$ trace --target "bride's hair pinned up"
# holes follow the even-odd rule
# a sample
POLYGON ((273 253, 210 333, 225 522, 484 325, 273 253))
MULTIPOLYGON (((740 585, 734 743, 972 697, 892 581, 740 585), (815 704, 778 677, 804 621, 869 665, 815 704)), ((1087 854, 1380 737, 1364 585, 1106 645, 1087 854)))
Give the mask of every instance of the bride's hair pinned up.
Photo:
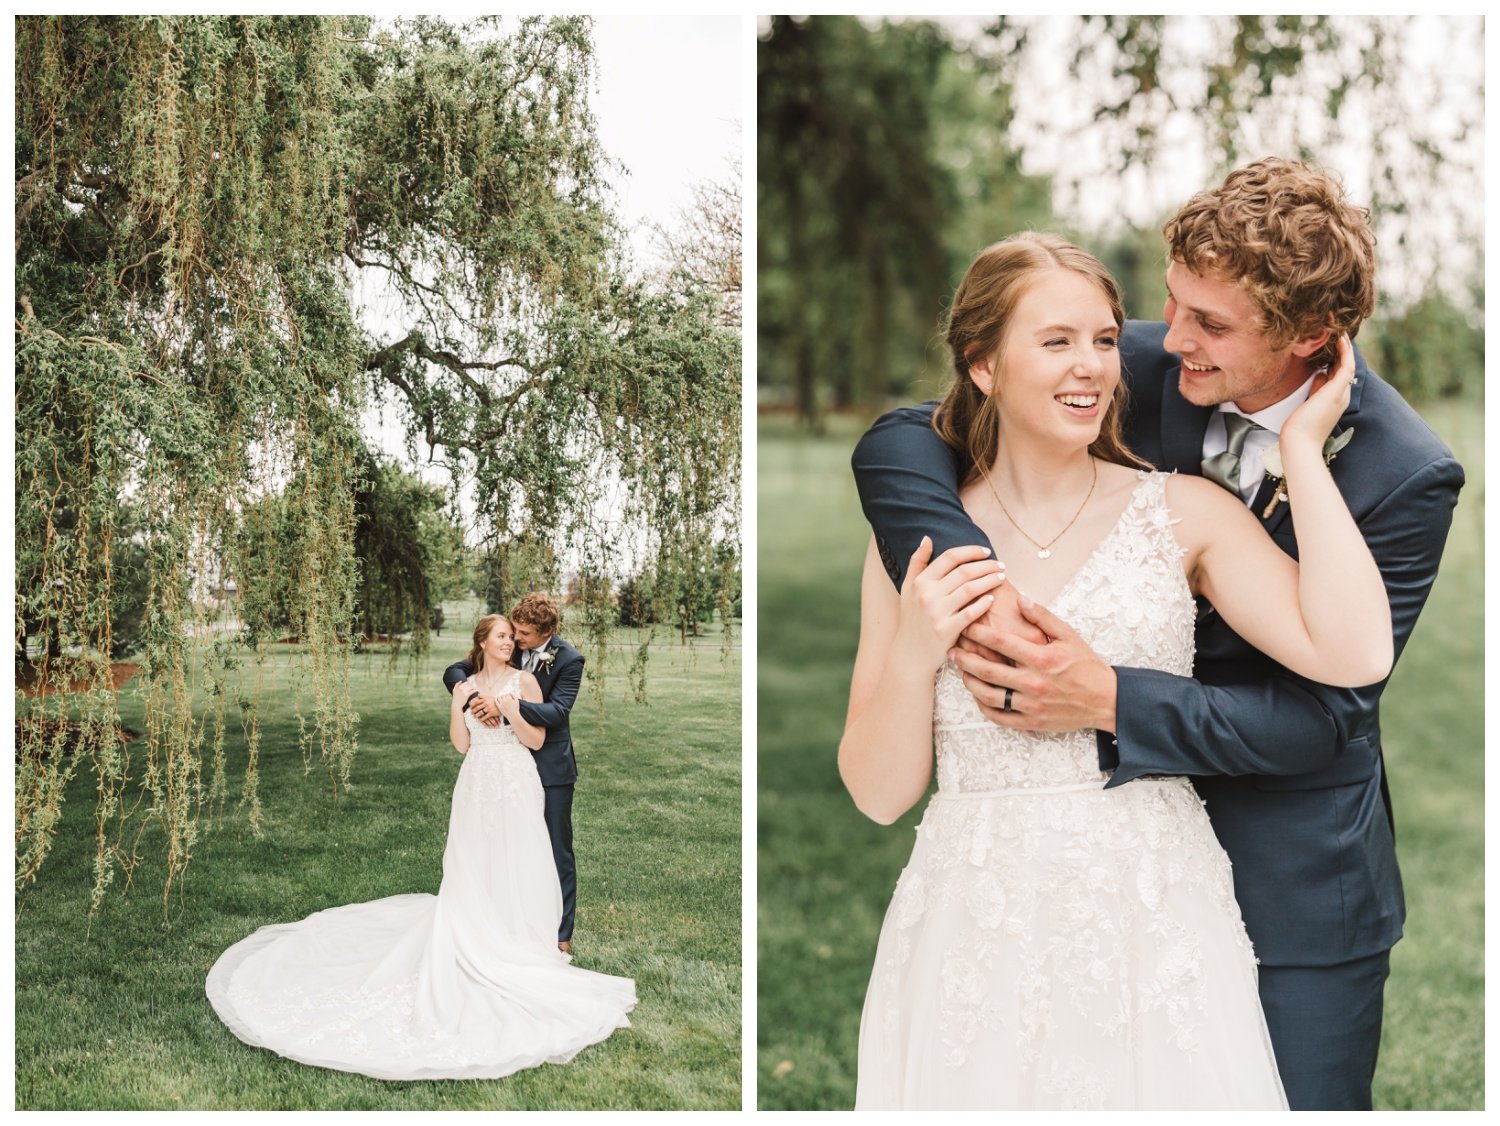
MULTIPOLYGON (((953 358, 956 379, 932 417, 934 430, 958 455, 961 482, 971 480, 981 468, 992 465, 998 452, 999 430, 995 400, 1000 388, 997 380, 988 396, 969 377, 970 364, 987 356, 998 359, 1004 347, 1006 330, 1016 307, 1036 275, 1056 267, 1072 271, 1093 280, 1108 300, 1117 328, 1124 327, 1124 312, 1119 287, 1105 266, 1094 255, 1055 235, 1024 230, 988 247, 972 262, 955 294, 949 312, 946 336, 953 358)), ((1102 460, 1135 467, 1147 466, 1123 444, 1120 421, 1128 393, 1121 380, 1104 414, 1099 435, 1089 452, 1102 460)))
POLYGON ((501 614, 496 613, 483 616, 476 624, 473 634, 473 643, 467 659, 475 674, 483 669, 484 659, 482 644, 497 623, 502 621, 511 626, 513 635, 515 630, 509 618, 501 614))

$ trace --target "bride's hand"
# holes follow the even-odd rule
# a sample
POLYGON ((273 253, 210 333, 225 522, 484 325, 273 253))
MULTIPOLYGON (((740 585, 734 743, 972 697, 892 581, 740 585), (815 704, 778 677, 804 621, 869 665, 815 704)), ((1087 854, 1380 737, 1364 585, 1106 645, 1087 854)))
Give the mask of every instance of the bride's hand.
POLYGON ((496 699, 482 694, 477 690, 471 700, 469 710, 476 720, 488 727, 498 727, 501 721, 496 699))
POLYGON ((1005 581, 1005 573, 986 548, 979 546, 954 547, 932 560, 932 540, 925 536, 909 562, 907 577, 900 591, 900 613, 895 652, 918 662, 922 669, 936 671, 962 631, 985 613, 994 599, 990 592, 1005 581))
POLYGON ((1337 340, 1338 362, 1333 372, 1316 376, 1309 399, 1291 415, 1281 429, 1279 441, 1285 449, 1287 442, 1306 442, 1321 452, 1323 444, 1348 406, 1354 381, 1355 365, 1352 343, 1345 333, 1337 340))

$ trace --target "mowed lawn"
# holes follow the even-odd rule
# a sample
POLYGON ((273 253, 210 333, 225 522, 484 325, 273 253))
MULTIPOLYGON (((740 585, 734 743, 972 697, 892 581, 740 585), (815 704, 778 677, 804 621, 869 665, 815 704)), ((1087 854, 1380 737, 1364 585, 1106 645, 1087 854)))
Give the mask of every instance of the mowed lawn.
MULTIPOLYGON (((587 683, 571 719, 580 766, 574 814, 579 877, 575 964, 636 980, 639 1002, 627 1028, 563 1066, 547 1066, 495 1081, 387 1082, 302 1066, 239 1042, 219 1021, 203 996, 204 977, 221 951, 262 925, 290 921, 327 907, 438 887, 451 790, 462 760, 446 741, 448 702, 440 681, 441 668, 467 652, 463 629, 437 639, 416 670, 389 674, 382 654, 354 658, 353 695, 361 720, 353 790, 333 802, 320 762, 304 777, 290 695, 294 654, 271 658, 263 704, 261 787, 267 825, 258 840, 238 818, 202 835, 164 926, 158 834, 148 832, 135 887, 125 896, 113 889, 89 929, 86 917, 92 864, 93 793, 85 771, 74 780, 57 844, 16 923, 16 1105, 18 1109, 737 1109, 741 1103, 741 672, 738 639, 726 654, 715 635, 685 651, 671 634, 652 652, 647 706, 634 703, 626 673, 631 635, 621 633, 601 698, 587 683)), ((232 795, 242 780, 243 746, 231 745, 232 795)), ((140 704, 126 689, 125 723, 141 730, 140 704)), ((470 623, 479 607, 449 605, 449 623, 470 623)))
MULTIPOLYGON (((764 1109, 849 1108, 853 1102, 859 1016, 881 919, 912 842, 921 807, 885 829, 860 816, 841 787, 835 763, 857 638, 859 576, 868 536, 847 462, 861 425, 834 418, 824 438, 801 437, 781 421, 762 422, 759 441, 759 517, 758 800, 758 1105, 764 1109)), ((1465 464, 1468 477, 1434 593, 1384 696, 1382 722, 1408 906, 1406 937, 1395 947, 1375 1096, 1376 1108, 1483 1108, 1483 408, 1475 399, 1437 402, 1422 412, 1465 464)))

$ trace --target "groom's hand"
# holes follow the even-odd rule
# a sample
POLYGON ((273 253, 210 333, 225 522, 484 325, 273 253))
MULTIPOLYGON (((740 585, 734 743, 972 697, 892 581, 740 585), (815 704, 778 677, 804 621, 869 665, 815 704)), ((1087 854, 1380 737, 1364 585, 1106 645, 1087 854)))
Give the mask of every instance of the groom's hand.
POLYGON ((1000 726, 1021 730, 1058 731, 1082 729, 1115 730, 1116 674, 1073 630, 1045 608, 1023 597, 1016 603, 1026 629, 1018 631, 970 626, 971 646, 955 648, 950 654, 985 716, 1000 726), (1036 644, 1032 627, 1043 635, 1044 643, 1036 644), (1009 711, 1004 710, 1007 689, 1011 690, 1009 711))
POLYGON ((1047 644, 1046 635, 1022 615, 1019 605, 1019 593, 1013 585, 1006 584, 991 592, 995 599, 986 613, 963 631, 958 642, 958 647, 991 661, 1003 661, 997 647, 998 639, 1005 636, 1018 637, 1038 645, 1047 644))
POLYGON ((469 710, 472 715, 487 727, 498 727, 501 722, 501 715, 497 702, 494 698, 475 693, 471 698, 469 710))

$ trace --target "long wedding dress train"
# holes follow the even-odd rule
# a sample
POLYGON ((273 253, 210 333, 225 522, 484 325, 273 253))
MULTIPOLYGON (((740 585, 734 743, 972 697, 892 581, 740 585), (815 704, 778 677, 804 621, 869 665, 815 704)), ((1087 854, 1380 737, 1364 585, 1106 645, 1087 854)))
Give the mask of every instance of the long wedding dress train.
MULTIPOLYGON (((951 662, 938 673, 934 723, 938 784, 884 920, 860 1029, 857 1108, 958 1109, 1286 1109, 1258 996, 1255 961, 1233 894, 1230 865, 1187 778, 1140 779, 1105 790, 1093 730, 1041 735, 1002 729, 985 719, 951 662)), ((1144 475, 1116 526, 1054 600, 1051 610, 1074 627, 1107 663, 1192 675, 1195 606, 1183 574, 1160 474, 1144 475)))
POLYGON ((206 993, 216 1012, 239 1039, 303 1063, 391 1080, 495 1078, 545 1063, 562 1063, 624 1026, 636 1000, 633 980, 572 967, 556 945, 562 900, 543 814, 543 791, 530 754, 507 725, 487 728, 465 714, 472 741, 455 785, 438 895, 408 894, 320 911, 298 922, 263 927, 224 952, 207 976, 206 993))

